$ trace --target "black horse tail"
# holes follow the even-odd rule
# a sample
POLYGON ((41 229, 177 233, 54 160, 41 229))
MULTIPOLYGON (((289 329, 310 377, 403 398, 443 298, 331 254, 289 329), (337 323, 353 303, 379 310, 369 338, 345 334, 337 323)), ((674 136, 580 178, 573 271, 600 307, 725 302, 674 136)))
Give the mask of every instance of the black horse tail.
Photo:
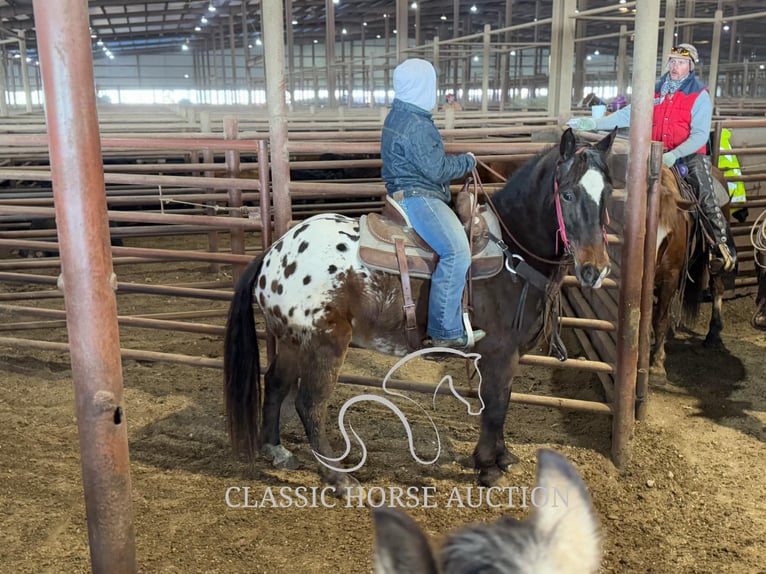
MULTIPOLYGON (((694 323, 699 316, 701 303, 702 303, 704 291, 708 284, 709 280, 707 261, 709 256, 708 249, 697 250, 690 260, 686 278, 684 282, 683 303, 683 320, 688 326, 694 323)), ((698 238, 698 242, 703 241, 698 238)))
POLYGON ((259 355, 252 304, 254 285, 259 275, 265 254, 261 254, 248 264, 238 282, 230 305, 224 337, 224 385, 225 405, 231 442, 236 453, 245 455, 249 461, 254 459, 261 445, 262 424, 261 409, 261 392, 259 355))

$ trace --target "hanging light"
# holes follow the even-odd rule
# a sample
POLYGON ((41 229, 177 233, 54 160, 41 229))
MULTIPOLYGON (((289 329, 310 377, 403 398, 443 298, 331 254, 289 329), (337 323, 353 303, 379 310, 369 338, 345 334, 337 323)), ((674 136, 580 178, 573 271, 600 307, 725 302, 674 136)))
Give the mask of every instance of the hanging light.
POLYGON ((208 11, 211 12, 216 12, 216 8, 213 4, 212 2, 211 2, 208 7, 208 11))

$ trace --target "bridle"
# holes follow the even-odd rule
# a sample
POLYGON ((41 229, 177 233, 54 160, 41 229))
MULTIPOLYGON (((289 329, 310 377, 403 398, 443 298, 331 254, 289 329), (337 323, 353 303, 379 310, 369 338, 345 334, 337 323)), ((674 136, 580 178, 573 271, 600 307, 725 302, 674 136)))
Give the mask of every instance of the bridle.
MULTIPOLYGON (((557 164, 554 179, 554 199, 557 217, 558 227, 556 238, 556 251, 558 254, 558 240, 560 236, 566 253, 571 256, 571 250, 566 232, 566 227, 564 222, 559 191, 558 178, 560 168, 563 162, 559 161, 557 164)), ((605 207, 605 220, 602 226, 602 233, 605 243, 609 244, 606 227, 609 223, 609 216, 608 211, 605 207)), ((586 150, 590 146, 583 146, 576 150, 574 155, 578 155, 586 150)))
MULTIPOLYGON (((565 226, 559 193, 558 177, 561 165, 565 162, 558 161, 554 175, 554 200, 557 218, 556 250, 557 254, 559 250, 558 242, 560 236, 564 247, 565 257, 556 260, 543 257, 534 253, 523 245, 508 228, 499 214, 491 198, 484 189, 475 167, 472 173, 472 178, 486 199, 488 205, 495 215, 503 231, 520 250, 537 261, 550 265, 559 266, 565 266, 572 262, 573 256, 568 239, 565 226)), ((485 162, 476 157, 477 164, 481 164, 488 172, 505 181, 507 179, 488 166, 485 162)), ((508 249, 502 239, 491 237, 509 257, 508 249)), ((606 225, 610 222, 607 210, 604 225, 601 226, 605 241, 607 241, 606 225)), ((575 150, 575 155, 582 153, 590 146, 585 145, 575 150)), ((513 258, 519 256, 509 255, 513 258)))

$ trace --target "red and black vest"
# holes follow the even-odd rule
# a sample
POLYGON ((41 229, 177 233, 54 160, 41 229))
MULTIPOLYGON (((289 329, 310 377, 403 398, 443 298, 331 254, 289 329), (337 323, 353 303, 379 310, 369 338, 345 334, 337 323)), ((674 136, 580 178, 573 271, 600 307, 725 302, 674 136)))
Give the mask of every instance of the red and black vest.
MULTIPOLYGON (((653 113, 652 136, 653 141, 662 141, 665 150, 672 150, 684 142, 689 136, 691 129, 691 114, 693 106, 700 93, 707 91, 707 87, 699 81, 693 71, 673 95, 667 94, 661 103, 661 87, 666 76, 661 77, 655 88, 653 113)), ((706 147, 702 146, 696 153, 706 153, 706 147)))

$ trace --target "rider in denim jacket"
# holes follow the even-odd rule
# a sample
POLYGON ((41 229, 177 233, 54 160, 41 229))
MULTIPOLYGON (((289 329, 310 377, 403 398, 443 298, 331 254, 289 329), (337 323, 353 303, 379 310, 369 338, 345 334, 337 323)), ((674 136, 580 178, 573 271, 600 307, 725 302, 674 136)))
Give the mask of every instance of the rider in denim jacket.
MULTIPOLYGON (((470 247, 464 230, 458 218, 449 206, 451 199, 449 182, 470 172, 477 163, 472 153, 446 156, 441 136, 432 119, 431 112, 436 103, 436 74, 432 65, 423 59, 407 59, 394 70, 395 99, 383 126, 381 143, 382 173, 388 193, 405 211, 413 228, 440 257, 432 277, 429 303, 427 345, 466 349, 470 344, 462 320, 461 299, 465 284, 466 273, 470 265, 470 247)), ((486 336, 482 330, 474 330, 474 343, 486 336)))

